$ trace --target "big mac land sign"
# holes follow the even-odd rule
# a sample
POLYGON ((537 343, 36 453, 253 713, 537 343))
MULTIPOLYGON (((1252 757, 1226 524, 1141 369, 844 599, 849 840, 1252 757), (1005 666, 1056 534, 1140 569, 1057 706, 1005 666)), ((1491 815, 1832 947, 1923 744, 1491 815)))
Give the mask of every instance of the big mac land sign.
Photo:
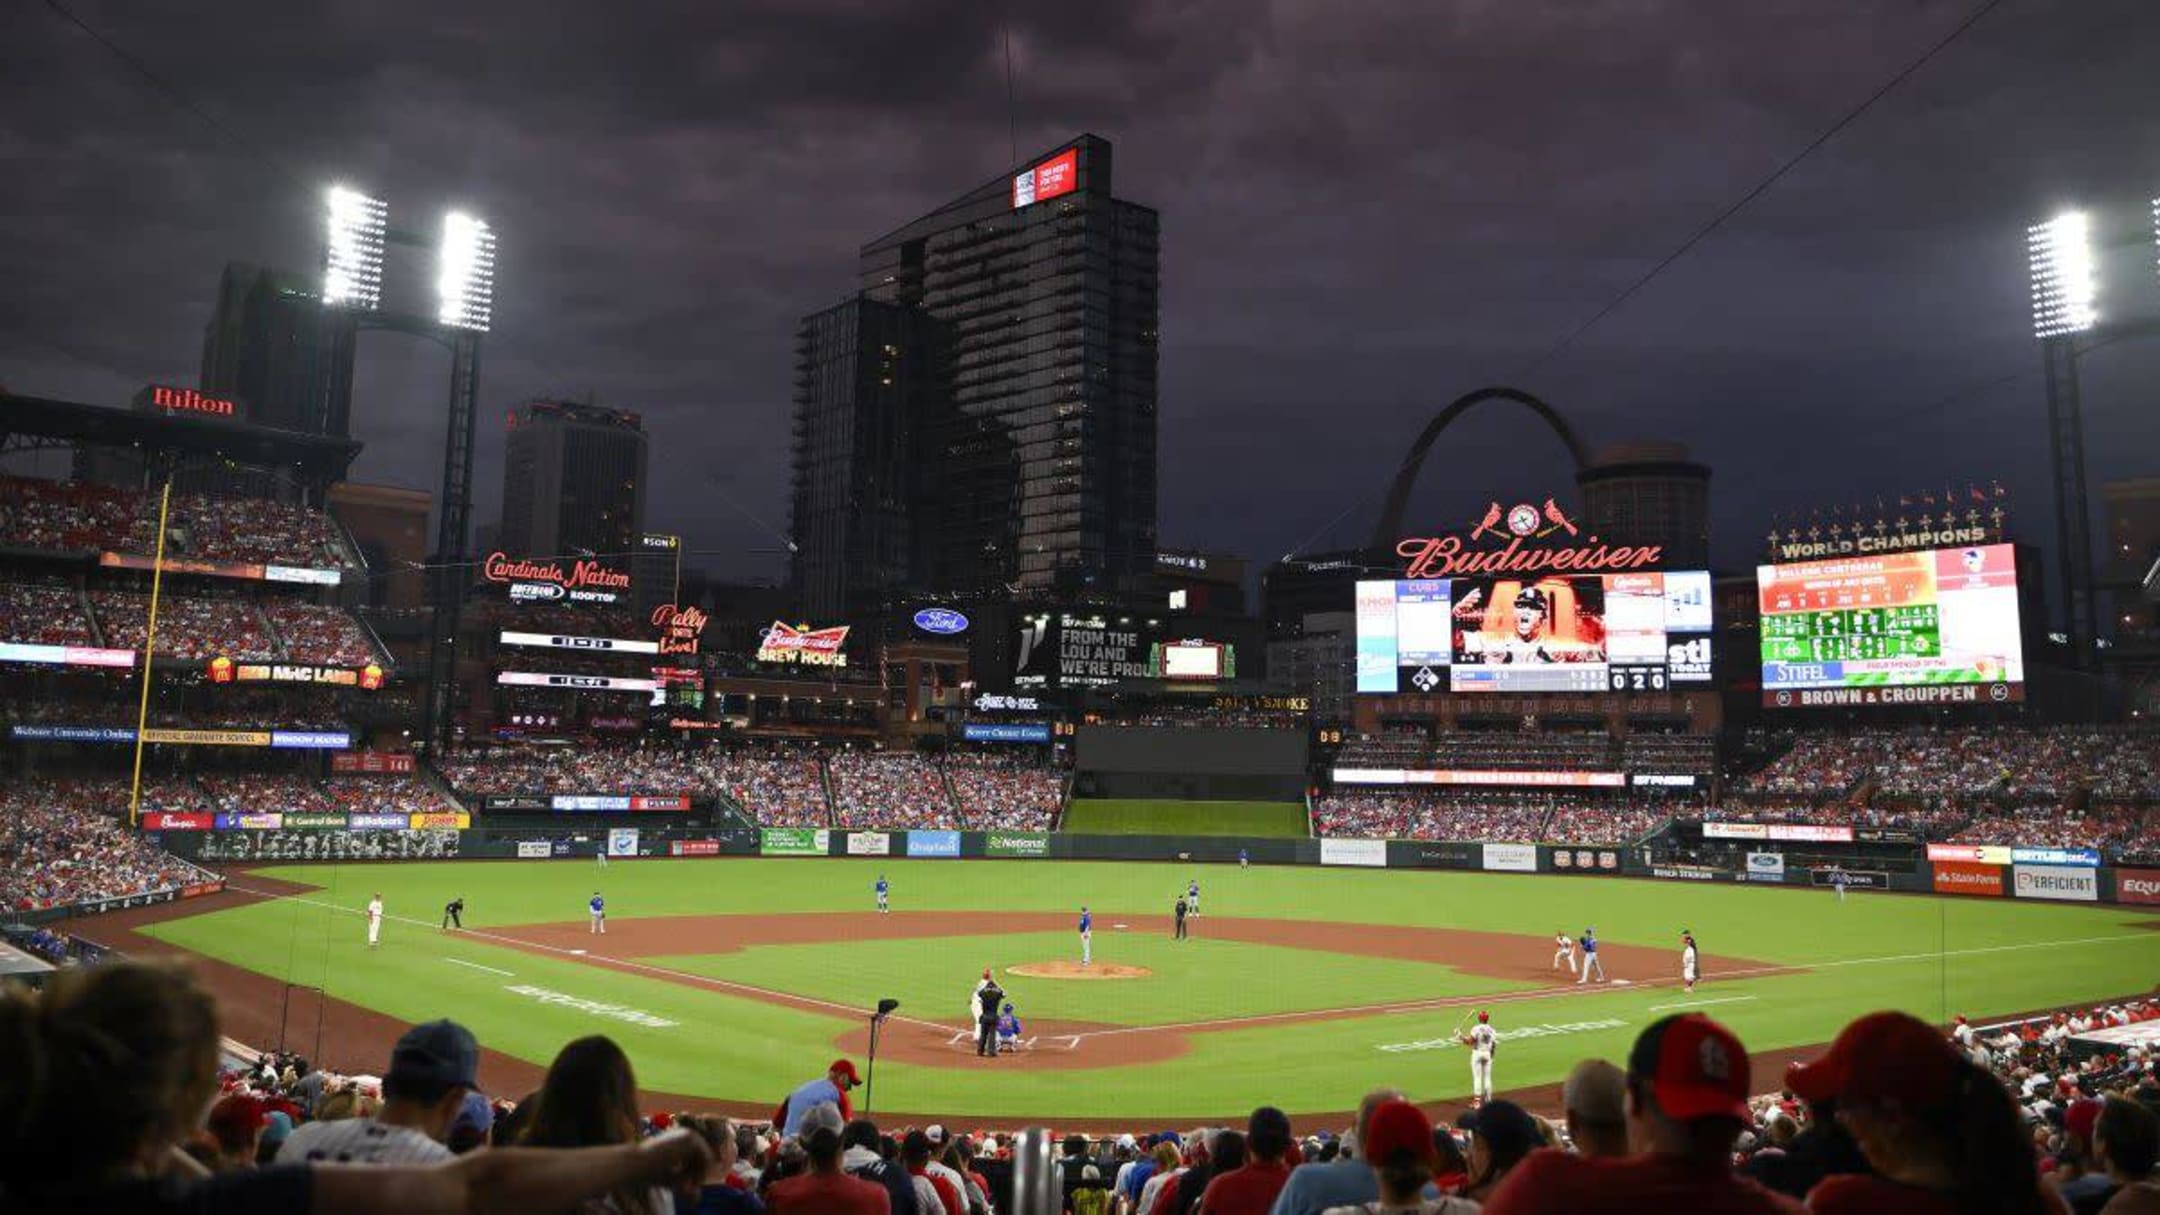
POLYGON ((1597 535, 1585 535, 1581 526, 1550 496, 1539 506, 1523 501, 1509 508, 1492 500, 1480 521, 1467 535, 1404 538, 1397 543, 1396 553, 1405 563, 1402 577, 1411 580, 1542 571, 1596 573, 1657 568, 1662 559, 1662 546, 1605 545, 1597 535))

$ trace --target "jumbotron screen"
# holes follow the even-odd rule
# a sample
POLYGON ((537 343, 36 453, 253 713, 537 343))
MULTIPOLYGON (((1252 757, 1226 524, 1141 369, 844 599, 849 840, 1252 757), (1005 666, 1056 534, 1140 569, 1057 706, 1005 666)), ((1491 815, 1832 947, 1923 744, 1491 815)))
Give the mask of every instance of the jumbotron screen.
POLYGON ((1676 685, 1708 684, 1712 679, 1710 579, 1706 571, 1687 571, 1359 582, 1356 601, 1357 689, 1359 693, 1664 691, 1676 685))
POLYGON ((1897 689, 1934 689, 1995 685, 1994 700, 2022 696, 2023 666, 2015 549, 2009 544, 1927 550, 1758 567, 1763 692, 1772 705, 1903 703, 1979 697, 1901 693, 1897 689))

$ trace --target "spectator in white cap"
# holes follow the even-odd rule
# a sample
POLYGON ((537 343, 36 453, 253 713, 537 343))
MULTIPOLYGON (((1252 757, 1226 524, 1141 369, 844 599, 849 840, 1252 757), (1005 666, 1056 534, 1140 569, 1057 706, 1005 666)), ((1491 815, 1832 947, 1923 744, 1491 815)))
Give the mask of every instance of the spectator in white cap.
POLYGON ((958 1194, 966 1195, 969 1187, 967 1180, 961 1173, 943 1163, 944 1154, 950 1144, 947 1130, 940 1124, 931 1124, 923 1130, 931 1146, 931 1157, 926 1163, 926 1170, 929 1174, 944 1179, 958 1194))

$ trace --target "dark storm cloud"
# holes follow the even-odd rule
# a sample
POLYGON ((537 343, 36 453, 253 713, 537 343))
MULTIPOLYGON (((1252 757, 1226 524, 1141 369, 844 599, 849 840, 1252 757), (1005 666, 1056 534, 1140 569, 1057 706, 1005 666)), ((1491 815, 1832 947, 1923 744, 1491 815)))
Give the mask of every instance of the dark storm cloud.
MULTIPOLYGON (((145 377, 191 377, 219 268, 229 259, 312 266, 314 190, 330 179, 364 184, 415 225, 453 204, 487 215, 502 234, 501 298, 485 367, 478 517, 495 514, 502 410, 538 393, 580 394, 643 411, 656 438, 652 514, 732 573, 776 573, 785 513, 788 394, 794 322, 851 291, 856 246, 1005 169, 1009 159, 1090 129, 1116 141, 1118 191, 1164 213, 1163 535, 1269 559, 1295 544, 1361 538, 1378 482, 1436 405, 1470 386, 1514 377, 1556 401, 1595 442, 1648 435, 1687 439, 1718 471, 1721 557, 1738 564, 1772 507, 1999 476, 2021 493, 2027 535, 2050 535, 2037 378, 1964 391, 2037 361, 2026 338, 2021 229, 2031 218, 2078 199, 2138 209, 2160 186, 2160 104, 2147 83, 2160 15, 2146 0, 2013 0, 1557 361, 1552 344, 1971 10, 1972 0, 1723 3, 1716 0, 1010 4, 1014 107, 1007 111, 1000 6, 976 2, 590 6, 242 3, 193 8, 84 1, 82 17, 176 81, 238 139, 183 111, 41 5, 0 14, 0 154, 9 182, 0 234, 0 379, 23 389, 118 403, 145 377)), ((369 445, 358 474, 425 488, 437 480, 442 354, 386 340, 365 347, 355 426, 369 445)), ((1417 510, 1443 523, 1472 501, 1561 482, 1561 450, 1532 424, 1504 413, 1468 418, 1430 460, 1417 510)), ((2150 342, 2095 355, 2088 399, 2096 478, 2149 471, 2160 436, 2137 387, 2160 365, 2150 342)), ((2111 315, 2160 310, 2149 257, 2121 259, 2111 315)))

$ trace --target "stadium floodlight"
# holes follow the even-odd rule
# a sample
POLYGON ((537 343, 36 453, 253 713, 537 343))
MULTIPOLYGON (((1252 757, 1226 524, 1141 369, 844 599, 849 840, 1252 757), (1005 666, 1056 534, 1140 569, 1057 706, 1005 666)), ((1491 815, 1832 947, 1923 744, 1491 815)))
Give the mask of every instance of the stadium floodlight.
POLYGON ((343 186, 332 186, 326 193, 326 249, 322 299, 323 304, 371 311, 379 307, 387 233, 387 204, 343 186))
POLYGON ((486 222, 455 210, 445 215, 440 254, 438 321, 446 326, 486 333, 491 326, 496 237, 486 222))
POLYGON ((2098 320, 2096 307, 2098 284, 2088 215, 2072 210, 2027 230, 2035 336, 2046 340, 2089 331, 2098 320))

